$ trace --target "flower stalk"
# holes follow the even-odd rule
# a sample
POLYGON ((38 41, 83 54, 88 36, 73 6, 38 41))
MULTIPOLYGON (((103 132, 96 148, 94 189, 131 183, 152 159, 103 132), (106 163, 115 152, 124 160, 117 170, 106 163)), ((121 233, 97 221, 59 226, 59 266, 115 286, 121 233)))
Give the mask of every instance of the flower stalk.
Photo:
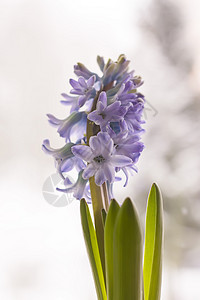
POLYGON ((108 193, 107 184, 104 182, 101 187, 102 188, 102 192, 104 200, 105 211, 108 212, 109 206, 109 198, 108 193))
MULTIPOLYGON (((100 257, 102 265, 103 272, 105 278, 105 264, 104 243, 104 228, 101 211, 105 208, 103 202, 101 187, 96 185, 94 176, 89 179, 92 203, 94 218, 95 226, 97 237, 98 246, 99 246, 100 257)), ((96 135, 99 131, 99 126, 98 126, 91 121, 87 119, 87 143, 89 146, 89 141, 92 136, 96 135)), ((93 106, 93 110, 96 106, 96 102, 98 98, 98 96, 94 99, 93 106)))
POLYGON ((105 279, 105 262, 104 243, 104 226, 102 216, 102 211, 104 208, 102 196, 101 189, 100 187, 96 185, 94 176, 89 179, 90 185, 91 194, 93 211, 94 217, 95 227, 96 231, 97 239, 102 266, 104 277, 105 279))
MULTIPOLYGON (((102 216, 102 210, 106 208, 107 209, 108 208, 108 204, 106 204, 107 208, 105 206, 103 201, 102 192, 102 187, 96 185, 95 181, 95 177, 94 176, 90 178, 89 177, 89 182, 90 186, 91 196, 93 211, 95 226, 99 250, 103 273, 105 279, 105 262, 104 241, 104 226, 102 216)), ((87 145, 89 145, 89 143, 90 137, 94 136, 100 131, 100 127, 93 122, 88 119, 87 122, 87 145)), ((100 93, 98 93, 94 100, 91 112, 95 110, 99 94, 100 93)), ((107 202, 107 197, 106 200, 107 202)))
MULTIPOLYGON (((108 211, 109 205, 109 199, 107 187, 105 182, 100 186, 96 185, 94 176, 90 178, 89 179, 90 187, 92 204, 94 217, 95 227, 97 236, 97 240, 99 248, 100 255, 104 277, 105 279, 105 261, 104 240, 104 227, 102 215, 102 210, 108 211)), ((87 131, 86 129, 87 135, 87 145, 89 145, 89 141, 91 136, 96 136, 97 134, 100 130, 100 126, 96 124, 88 119, 87 122, 87 131)), ((92 113, 96 108, 97 102, 100 92, 99 90, 99 92, 94 99, 91 111, 92 113)), ((106 91, 113 87, 113 82, 111 82, 100 91, 106 91)))

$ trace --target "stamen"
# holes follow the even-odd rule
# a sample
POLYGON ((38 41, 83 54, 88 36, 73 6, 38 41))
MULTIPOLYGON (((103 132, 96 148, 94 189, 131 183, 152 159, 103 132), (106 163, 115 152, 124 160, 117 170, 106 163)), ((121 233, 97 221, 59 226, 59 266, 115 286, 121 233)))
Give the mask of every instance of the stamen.
POLYGON ((105 119, 106 115, 103 113, 98 114, 101 115, 103 119, 105 119))
POLYGON ((96 157, 95 156, 93 160, 98 163, 101 163, 105 161, 105 158, 101 155, 100 155, 96 157))

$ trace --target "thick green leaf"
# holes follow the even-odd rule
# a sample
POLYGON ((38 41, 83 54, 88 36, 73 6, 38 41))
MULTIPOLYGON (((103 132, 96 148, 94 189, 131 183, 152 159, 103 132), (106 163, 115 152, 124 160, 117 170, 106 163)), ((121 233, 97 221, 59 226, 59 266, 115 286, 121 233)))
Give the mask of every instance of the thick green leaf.
POLYGON ((102 267, 97 240, 96 234, 88 206, 85 200, 81 199, 80 205, 81 219, 84 237, 87 249, 90 262, 93 274, 98 300, 106 300, 107 298, 106 293, 105 284, 102 267))
POLYGON ((131 198, 127 198, 121 207, 117 216, 116 222, 114 230, 114 243, 113 247, 114 257, 114 277, 113 286, 114 296, 114 300, 141 300, 142 282, 142 238, 141 229, 137 213, 130 199, 131 198))
POLYGON ((104 231, 104 235, 105 255, 106 274, 106 278, 107 294, 108 300, 113 300, 113 250, 113 235, 116 218, 120 208, 117 202, 113 199, 110 205, 106 219, 105 227, 104 231))
POLYGON ((156 184, 153 184, 149 195, 147 207, 146 221, 145 238, 145 242, 144 265, 143 269, 144 285, 144 300, 160 300, 161 281, 162 271, 162 251, 163 229, 163 211, 162 198, 159 189, 156 184))
POLYGON ((102 220, 104 225, 105 227, 105 225, 107 214, 104 208, 102 210, 102 220))

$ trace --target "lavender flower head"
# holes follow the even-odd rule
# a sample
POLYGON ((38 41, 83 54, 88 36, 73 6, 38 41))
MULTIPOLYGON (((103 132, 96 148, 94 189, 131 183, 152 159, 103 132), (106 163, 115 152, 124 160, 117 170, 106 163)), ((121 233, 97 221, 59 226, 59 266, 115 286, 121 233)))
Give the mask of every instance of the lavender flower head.
POLYGON ((64 174, 76 168, 78 174, 76 184, 59 191, 68 193, 74 192, 74 197, 80 199, 84 196, 90 201, 89 179, 94 176, 96 185, 100 186, 106 182, 108 189, 110 198, 112 198, 112 184, 121 178, 115 174, 122 170, 126 177, 125 185, 127 185, 129 174, 132 170, 137 171, 136 163, 144 147, 141 141, 141 133, 145 132, 142 127, 143 121, 142 116, 145 100, 144 96, 136 90, 143 83, 140 77, 134 75, 134 71, 128 72, 129 61, 121 54, 115 63, 110 58, 106 64, 103 57, 97 57, 98 64, 102 72, 101 76, 88 70, 83 64, 79 63, 74 66, 74 73, 78 76, 78 80, 70 79, 70 83, 72 88, 69 95, 65 93, 61 94, 66 99, 61 101, 62 104, 71 106, 70 113, 64 120, 59 119, 48 113, 49 123, 56 127, 59 134, 64 140, 64 146, 60 149, 54 149, 50 147, 48 139, 43 141, 43 150, 54 158, 57 170, 63 178, 66 186, 69 184, 68 179, 64 174))
POLYGON ((96 136, 92 136, 89 141, 89 146, 85 145, 77 145, 72 147, 72 153, 78 158, 82 159, 88 163, 87 167, 84 170, 82 175, 83 179, 88 179, 95 175, 95 180, 96 184, 100 186, 105 182, 113 183, 115 180, 115 167, 124 167, 129 165, 133 162, 128 156, 122 155, 118 155, 115 150, 114 143, 110 136, 107 132, 99 132, 96 136))

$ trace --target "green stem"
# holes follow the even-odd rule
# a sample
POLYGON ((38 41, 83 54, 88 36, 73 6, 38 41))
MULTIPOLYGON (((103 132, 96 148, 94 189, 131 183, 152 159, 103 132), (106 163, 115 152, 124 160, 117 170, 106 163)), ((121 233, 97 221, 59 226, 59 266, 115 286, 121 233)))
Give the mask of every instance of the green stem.
MULTIPOLYGON (((89 179, 91 195, 93 209, 95 226, 99 250, 102 266, 104 277, 106 280, 105 267, 105 263, 104 242, 104 227, 102 215, 102 209, 108 209, 108 199, 107 192, 106 183, 101 187, 96 185, 95 181, 94 176, 89 179), (105 201, 105 206, 104 208, 104 203, 105 201), (104 202, 103 203, 103 199, 104 197, 104 202)), ((91 136, 95 136, 100 131, 100 127, 93 122, 87 119, 87 143, 89 146, 89 140, 91 136)), ((113 81, 106 86, 99 91, 94 99, 91 111, 94 111, 96 108, 97 101, 100 93, 102 90, 106 91, 113 87, 113 81)))
POLYGON ((99 248, 99 250, 102 266, 104 277, 105 279, 105 262, 104 243, 104 226, 102 216, 102 209, 104 208, 102 198, 101 189, 100 187, 96 185, 95 181, 94 176, 89 179, 90 185, 91 194, 93 210, 94 215, 95 227, 97 236, 97 240, 99 248))
MULTIPOLYGON (((97 237, 97 239, 99 250, 102 266, 104 277, 105 279, 105 264, 104 243, 104 226, 102 216, 102 209, 104 209, 103 200, 100 186, 97 186, 95 182, 94 176, 89 179, 91 194, 91 195, 93 210, 95 226, 97 237)), ((90 137, 96 135, 100 130, 99 126, 98 126, 89 120, 87 120, 87 143, 89 146, 89 141, 90 137)), ((98 93, 94 100, 92 109, 91 111, 95 110, 97 101, 99 94, 100 93, 98 93)))
POLYGON ((104 203, 106 211, 108 211, 109 207, 109 202, 108 191, 106 182, 104 182, 101 187, 102 188, 102 192, 104 199, 104 203))

